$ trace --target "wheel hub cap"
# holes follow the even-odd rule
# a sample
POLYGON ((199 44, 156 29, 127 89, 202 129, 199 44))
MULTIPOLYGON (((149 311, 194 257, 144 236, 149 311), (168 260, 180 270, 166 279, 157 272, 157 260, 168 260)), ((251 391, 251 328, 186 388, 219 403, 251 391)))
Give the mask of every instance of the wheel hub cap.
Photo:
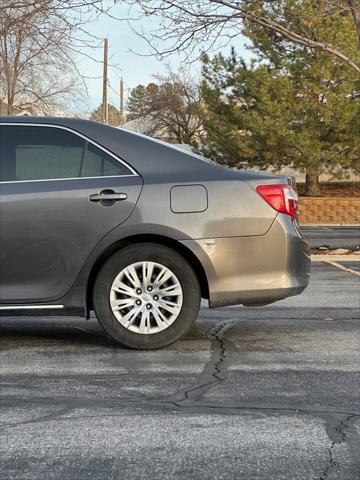
POLYGON ((150 334, 157 333, 169 327, 178 317, 182 308, 183 294, 180 282, 172 271, 163 265, 153 262, 145 261, 132 264, 124 268, 116 277, 111 287, 110 294, 110 304, 115 317, 127 330, 142 334, 150 334))

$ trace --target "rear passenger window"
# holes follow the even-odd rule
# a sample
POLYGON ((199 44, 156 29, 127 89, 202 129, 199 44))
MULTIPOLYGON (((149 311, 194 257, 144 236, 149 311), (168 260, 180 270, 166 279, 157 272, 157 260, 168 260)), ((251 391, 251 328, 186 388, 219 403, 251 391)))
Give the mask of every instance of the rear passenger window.
POLYGON ((107 176, 115 176, 120 175, 131 174, 131 172, 122 164, 116 160, 111 157, 103 151, 97 147, 87 142, 85 158, 82 174, 82 176, 88 177, 107 176))
POLYGON ((12 126, 0 125, 0 181, 20 181, 90 177, 131 175, 132 173, 127 167, 113 157, 91 143, 75 134, 60 128, 36 126, 12 126))

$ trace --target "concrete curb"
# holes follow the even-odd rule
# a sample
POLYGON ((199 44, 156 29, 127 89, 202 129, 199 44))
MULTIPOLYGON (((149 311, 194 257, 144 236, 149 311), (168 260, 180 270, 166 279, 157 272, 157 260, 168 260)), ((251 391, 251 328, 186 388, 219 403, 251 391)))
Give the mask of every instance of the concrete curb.
POLYGON ((359 229, 360 228, 360 224, 356 223, 342 223, 334 224, 336 223, 330 224, 305 224, 301 224, 301 221, 300 223, 300 229, 310 227, 334 227, 338 228, 345 227, 351 227, 359 229))
POLYGON ((311 255, 311 261, 315 262, 328 261, 330 260, 335 261, 359 261, 360 263, 360 255, 351 255, 353 254, 347 255, 330 255, 332 254, 327 255, 323 255, 319 254, 321 255, 311 255))

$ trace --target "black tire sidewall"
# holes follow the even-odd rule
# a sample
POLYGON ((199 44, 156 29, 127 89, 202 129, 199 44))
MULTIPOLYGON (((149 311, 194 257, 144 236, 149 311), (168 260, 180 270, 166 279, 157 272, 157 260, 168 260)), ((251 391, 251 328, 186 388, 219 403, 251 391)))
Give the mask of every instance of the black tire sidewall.
POLYGON ((125 346, 138 349, 154 349, 166 346, 176 341, 190 329, 199 311, 201 296, 199 282, 191 266, 181 255, 166 246, 148 243, 140 243, 125 247, 111 256, 103 266, 99 272, 95 282, 93 296, 94 309, 98 320, 105 331, 115 340, 125 346), (115 317, 110 306, 110 291, 112 283, 118 274, 127 266, 140 261, 150 261, 158 263, 168 268, 175 274, 179 281, 183 292, 183 302, 180 314, 173 324, 161 332, 150 334, 140 334, 126 329, 115 317))

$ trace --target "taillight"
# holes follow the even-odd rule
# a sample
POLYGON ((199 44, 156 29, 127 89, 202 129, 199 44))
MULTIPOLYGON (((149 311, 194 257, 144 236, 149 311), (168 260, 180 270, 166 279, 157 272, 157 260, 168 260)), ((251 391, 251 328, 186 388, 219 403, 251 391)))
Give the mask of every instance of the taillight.
POLYGON ((298 212, 298 197, 297 193, 293 187, 289 185, 276 184, 274 185, 261 185, 256 188, 257 192, 276 210, 282 213, 289 215, 296 220, 298 212))

